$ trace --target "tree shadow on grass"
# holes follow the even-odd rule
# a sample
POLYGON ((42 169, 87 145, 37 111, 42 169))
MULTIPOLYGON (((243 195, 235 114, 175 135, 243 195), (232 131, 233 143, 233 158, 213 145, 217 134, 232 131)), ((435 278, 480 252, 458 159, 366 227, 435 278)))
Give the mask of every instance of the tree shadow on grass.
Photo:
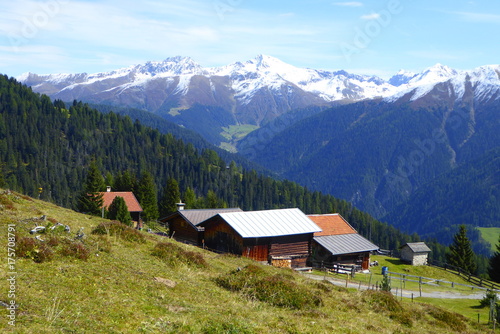
POLYGON ((397 265, 401 265, 408 264, 404 262, 399 259, 386 259, 386 261, 392 264, 397 265))

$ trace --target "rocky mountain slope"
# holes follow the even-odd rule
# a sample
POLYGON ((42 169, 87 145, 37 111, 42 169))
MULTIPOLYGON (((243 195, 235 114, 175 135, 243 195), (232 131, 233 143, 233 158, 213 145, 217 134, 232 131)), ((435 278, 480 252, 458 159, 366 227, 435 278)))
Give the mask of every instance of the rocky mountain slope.
POLYGON ((347 103, 368 99, 383 98, 391 102, 404 98, 414 101, 428 94, 438 84, 458 99, 463 98, 470 87, 474 89, 475 97, 482 101, 498 98, 500 69, 499 65, 485 66, 469 71, 460 71, 438 64, 420 73, 399 72, 387 81, 375 76, 351 74, 345 71, 329 71, 299 68, 269 56, 259 55, 254 59, 244 62, 237 62, 226 66, 207 68, 203 67, 188 57, 172 57, 160 62, 149 62, 103 73, 57 74, 42 75, 27 73, 16 79, 32 87, 34 91, 65 101, 79 100, 138 108, 159 114, 176 123, 199 132, 216 145, 228 140, 220 135, 229 126, 251 125, 259 127, 292 110, 315 106, 327 106, 334 102, 347 103), (215 131, 205 131, 197 125, 201 122, 209 124, 215 131))

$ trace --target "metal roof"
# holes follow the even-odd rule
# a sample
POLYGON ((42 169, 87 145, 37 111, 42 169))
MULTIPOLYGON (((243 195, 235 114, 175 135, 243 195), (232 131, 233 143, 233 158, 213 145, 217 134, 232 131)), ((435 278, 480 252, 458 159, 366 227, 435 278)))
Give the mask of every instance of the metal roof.
POLYGON ((415 253, 425 252, 429 252, 432 250, 423 242, 416 242, 412 243, 408 243, 402 246, 402 247, 407 246, 415 253))
POLYGON ((225 213, 218 214, 223 219, 243 238, 280 236, 319 232, 322 230, 300 210, 297 207, 292 209, 283 209, 243 212, 225 213))
POLYGON ((221 208, 217 209, 199 209, 181 210, 176 213, 182 216, 188 221, 192 224, 196 226, 202 222, 220 213, 239 212, 243 211, 239 208, 221 208))
POLYGON ((355 233, 356 234, 332 235, 315 237, 312 239, 329 251, 333 255, 347 254, 354 253, 372 251, 380 248, 359 234, 355 233))

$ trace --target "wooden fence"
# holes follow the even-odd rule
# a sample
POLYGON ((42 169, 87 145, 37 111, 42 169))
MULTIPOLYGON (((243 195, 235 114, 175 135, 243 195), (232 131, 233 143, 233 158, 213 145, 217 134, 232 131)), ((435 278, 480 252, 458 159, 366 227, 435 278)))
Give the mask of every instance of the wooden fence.
POLYGON ((317 261, 313 261, 312 264, 313 268, 315 268, 332 272, 342 274, 350 274, 353 278, 355 274, 355 273, 362 270, 362 267, 359 265, 344 265, 339 263, 331 262, 317 261))
POLYGON ((428 259, 428 265, 431 266, 438 267, 455 274, 467 280, 467 281, 480 287, 483 287, 487 289, 500 290, 500 284, 475 276, 459 267, 458 267, 437 261, 428 259))

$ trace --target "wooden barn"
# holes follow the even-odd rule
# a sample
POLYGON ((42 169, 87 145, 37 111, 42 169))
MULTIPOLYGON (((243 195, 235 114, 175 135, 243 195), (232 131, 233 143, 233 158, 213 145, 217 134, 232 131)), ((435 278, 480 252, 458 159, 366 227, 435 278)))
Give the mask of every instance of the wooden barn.
POLYGON ((412 243, 407 243, 401 247, 401 260, 415 266, 422 265, 427 265, 428 253, 432 250, 423 242, 416 242, 412 243))
POLYGON ((299 209, 294 209, 285 209, 245 212, 221 213, 199 224, 205 228, 205 243, 207 247, 216 251, 226 253, 231 253, 251 258, 257 261, 264 261, 276 266, 294 268, 302 268, 306 267, 312 239, 315 232, 322 230, 299 209))
POLYGON ((112 192, 111 187, 107 187, 107 191, 102 193, 103 197, 103 208, 106 209, 112 204, 113 200, 117 197, 122 197, 126 203, 127 207, 132 219, 136 223, 140 223, 141 219, 141 214, 143 211, 142 207, 133 193, 134 192, 112 192))
POLYGON ((365 270, 369 269, 370 263, 370 253, 380 248, 362 236, 339 214, 325 214, 323 215, 309 215, 308 217, 318 225, 323 230, 320 232, 315 232, 312 245, 312 261, 316 264, 322 263, 331 265, 335 264, 355 266, 360 269, 365 270))
POLYGON ((169 228, 169 236, 178 241, 198 246, 203 246, 204 232, 204 228, 198 225, 204 221, 220 213, 238 212, 242 212, 242 210, 238 208, 203 209, 194 209, 184 210, 183 206, 179 206, 179 210, 176 212, 164 218, 160 218, 160 222, 169 228))

